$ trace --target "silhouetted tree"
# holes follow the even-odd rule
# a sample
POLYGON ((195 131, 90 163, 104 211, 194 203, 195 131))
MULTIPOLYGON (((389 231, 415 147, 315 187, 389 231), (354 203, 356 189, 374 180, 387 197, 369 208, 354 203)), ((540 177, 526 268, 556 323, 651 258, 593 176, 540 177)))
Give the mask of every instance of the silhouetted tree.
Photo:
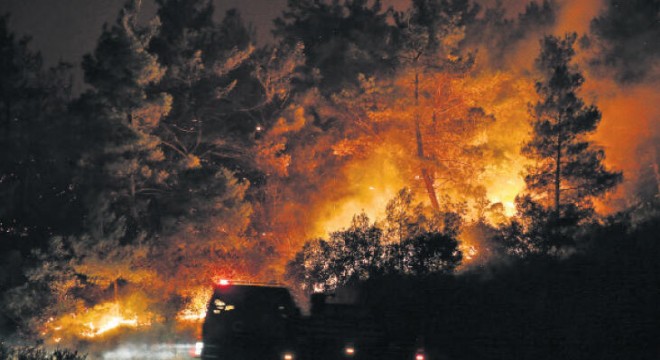
POLYGON ((336 249, 332 244, 322 239, 317 239, 306 242, 300 251, 298 251, 293 259, 289 261, 286 267, 286 273, 287 277, 290 281, 298 286, 307 294, 314 292, 333 290, 341 282, 335 271, 335 265, 330 259, 334 259, 336 249))
POLYGON ((406 240, 400 244, 401 250, 398 255, 403 257, 400 262, 403 264, 403 273, 419 276, 442 273, 451 273, 461 264, 462 258, 462 254, 458 247, 458 242, 456 238, 446 234, 436 233, 425 233, 420 235, 406 240))
POLYGON ((523 154, 534 161, 525 178, 528 195, 520 197, 521 209, 534 222, 545 224, 551 232, 541 231, 548 239, 538 241, 546 252, 551 246, 561 246, 571 242, 570 235, 562 234, 562 230, 577 224, 593 213, 592 199, 610 190, 622 180, 622 173, 607 170, 603 164, 604 150, 598 147, 585 137, 595 130, 601 118, 600 112, 594 105, 588 106, 577 96, 577 92, 584 81, 584 77, 570 61, 574 55, 573 45, 577 36, 574 33, 561 38, 547 36, 541 42, 541 52, 536 61, 536 68, 542 78, 536 84, 536 90, 541 100, 533 106, 532 139, 523 147, 523 154))
POLYGON ((352 282, 364 280, 381 273, 386 250, 382 240, 382 230, 375 225, 370 223, 368 217, 364 214, 355 215, 349 228, 331 233, 328 241, 321 239, 308 242, 292 261, 287 265, 288 277, 293 280, 298 281, 307 292, 332 290, 339 286, 352 282))
MULTIPOLYGON (((139 232, 152 231, 148 209, 151 201, 162 194, 171 173, 164 162, 165 158, 161 142, 155 133, 163 116, 170 112, 172 97, 162 92, 148 96, 146 88, 162 79, 165 70, 158 62, 156 57, 146 50, 149 40, 157 30, 157 23, 152 22, 149 27, 138 26, 139 1, 128 1, 122 10, 115 24, 104 28, 94 53, 84 57, 83 64, 86 81, 94 88, 82 98, 92 106, 93 112, 85 114, 90 122, 95 122, 98 130, 104 131, 105 135, 97 148, 86 155, 85 164, 89 164, 88 172, 98 175, 90 179, 94 191, 99 191, 98 196, 105 197, 113 204, 111 210, 127 218, 127 238, 138 236, 139 232)), ((90 211, 100 208, 93 199, 90 211)))
MULTIPOLYGON (((418 213, 419 224, 405 221, 406 230, 402 231, 397 227, 391 229, 395 240, 398 234, 410 236, 400 241, 386 242, 383 229, 376 223, 372 224, 364 213, 355 216, 349 228, 331 233, 328 240, 320 239, 308 241, 287 265, 287 277, 306 292, 329 291, 348 284, 362 282, 370 279, 394 274, 420 276, 435 274, 451 273, 461 264, 462 254, 458 247, 456 227, 449 214, 444 221, 444 226, 440 225, 435 226, 418 213)), ((401 191, 399 199, 391 200, 390 205, 395 206, 402 199, 406 201, 406 191, 401 191)))
POLYGON ((404 188, 392 199, 386 204, 386 215, 383 226, 385 238, 392 242, 402 242, 407 239, 417 236, 422 232, 428 229, 427 219, 424 215, 422 203, 414 204, 412 191, 408 188, 404 188))

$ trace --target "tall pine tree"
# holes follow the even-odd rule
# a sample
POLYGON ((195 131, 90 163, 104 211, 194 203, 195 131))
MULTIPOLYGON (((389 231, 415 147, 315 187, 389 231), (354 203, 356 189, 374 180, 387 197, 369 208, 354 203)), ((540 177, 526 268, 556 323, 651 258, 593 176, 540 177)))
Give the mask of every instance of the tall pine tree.
POLYGON ((534 65, 541 76, 535 86, 540 99, 532 108, 532 139, 523 147, 523 153, 535 163, 528 170, 526 178, 527 195, 521 199, 523 211, 534 218, 536 224, 546 228, 545 234, 538 235, 547 239, 540 241, 539 245, 546 250, 571 243, 571 236, 566 232, 569 227, 579 223, 593 213, 593 199, 602 195, 616 186, 622 179, 622 173, 606 169, 603 163, 605 153, 603 149, 590 142, 587 136, 595 131, 601 119, 601 114, 595 105, 586 105, 577 94, 585 79, 578 69, 571 61, 574 55, 573 45, 576 39, 576 34, 569 34, 562 38, 547 35, 541 42, 541 52, 534 65))
MULTIPOLYGON (((164 70, 155 56, 146 51, 149 41, 158 28, 158 22, 153 22, 147 27, 138 26, 140 0, 127 1, 114 26, 104 28, 94 53, 84 57, 83 66, 86 81, 94 88, 81 101, 87 103, 89 122, 94 123, 96 136, 101 136, 97 150, 88 154, 84 162, 97 170, 90 179, 92 189, 96 189, 112 204, 109 210, 127 217, 127 236, 133 236, 150 228, 148 209, 154 198, 161 196, 171 172, 164 165, 164 156, 161 143, 156 133, 161 118, 170 111, 172 97, 164 93, 147 94, 147 89, 162 78, 164 70)), ((101 207, 94 203, 90 205, 92 211, 101 207)))

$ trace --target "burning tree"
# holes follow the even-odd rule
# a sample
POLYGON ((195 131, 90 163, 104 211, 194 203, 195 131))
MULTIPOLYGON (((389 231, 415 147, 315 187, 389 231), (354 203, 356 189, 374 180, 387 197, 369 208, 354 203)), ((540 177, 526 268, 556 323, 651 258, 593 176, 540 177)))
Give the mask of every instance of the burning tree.
MULTIPOLYGON (((454 73, 462 74, 471 66, 471 58, 463 59, 459 53, 458 44, 464 36, 464 24, 465 18, 473 17, 479 8, 471 8, 467 2, 451 3, 457 7, 435 1, 415 1, 410 11, 396 19, 401 30, 403 44, 398 57, 404 66, 400 71, 412 77, 412 86, 408 90, 412 103, 406 104, 405 108, 412 109, 417 153, 420 164, 420 170, 431 204, 436 211, 441 211, 435 188, 435 172, 428 167, 437 168, 431 164, 440 165, 446 173, 458 167, 449 165, 458 160, 454 156, 446 153, 458 139, 437 138, 451 133, 461 136, 462 126, 454 126, 450 130, 451 122, 484 115, 475 108, 473 114, 459 113, 466 110, 461 94, 453 94, 450 86, 452 79, 437 76, 454 73), (430 132, 425 138, 422 123, 430 132), (423 103, 420 96, 429 102, 423 103)), ((474 124, 481 119, 471 119, 474 124)))
POLYGON ((387 143, 408 186, 416 188, 420 181, 435 212, 451 210, 451 202, 462 202, 479 193, 477 179, 482 167, 482 149, 478 137, 494 119, 478 106, 479 88, 467 88, 467 73, 456 74, 446 69, 428 69, 423 74, 404 66, 396 77, 380 79, 363 77, 362 88, 357 91, 346 91, 334 99, 353 126, 345 132, 346 137, 334 146, 334 153, 343 156, 366 157, 382 143, 387 143))
POLYGON ((461 1, 449 7, 433 1, 427 2, 414 2, 410 11, 396 15, 398 49, 397 56, 398 66, 393 74, 360 75, 359 89, 346 89, 333 99, 351 126, 345 133, 345 138, 335 146, 335 153, 342 155, 363 156, 380 143, 387 142, 398 158, 400 171, 408 181, 406 186, 413 186, 419 180, 426 192, 431 205, 436 212, 446 211, 449 204, 441 204, 441 199, 449 198, 456 202, 464 201, 478 192, 475 180, 482 166, 479 136, 494 119, 479 106, 479 94, 486 89, 468 85, 473 68, 473 56, 462 52, 459 45, 464 37, 464 23, 475 15, 476 9, 461 1))
MULTIPOLYGON (((326 62, 317 62, 324 47, 314 40, 319 37, 334 44, 344 36, 352 36, 351 26, 359 27, 355 19, 369 16, 368 23, 381 24, 387 18, 374 8, 358 10, 367 3, 361 1, 338 3, 320 2, 289 2, 293 12, 278 27, 284 43, 299 39, 312 43, 302 49, 306 58, 305 73, 321 76, 318 88, 299 87, 294 91, 291 104, 258 133, 259 150, 257 161, 265 175, 267 200, 263 206, 277 210, 268 212, 264 234, 281 234, 280 238, 291 238, 284 246, 296 245, 308 238, 321 235, 320 230, 335 230, 340 222, 332 217, 340 213, 344 224, 361 209, 338 210, 342 205, 353 200, 379 203, 377 212, 382 212, 387 201, 400 187, 409 187, 415 195, 424 194, 436 213, 459 211, 462 202, 482 200, 486 192, 479 180, 485 163, 485 132, 495 119, 481 107, 480 99, 501 80, 480 81, 474 71, 472 55, 464 55, 461 49, 466 23, 475 19, 477 8, 464 1, 451 2, 452 6, 437 1, 415 2, 414 9, 404 14, 390 12, 388 36, 374 35, 362 52, 333 54, 352 64, 368 59, 370 46, 377 44, 391 56, 391 67, 381 66, 381 60, 371 61, 380 64, 362 72, 357 65, 337 76, 326 62), (324 27, 314 27, 312 21, 322 12, 329 11, 347 25, 338 34, 324 27), (326 76, 331 76, 332 85, 324 86, 326 76), (319 66, 317 73, 308 67, 319 66), (366 57, 350 58, 360 53, 366 57), (342 79, 340 88, 334 83, 342 79)), ((375 211, 375 206, 368 204, 369 211, 375 211)))

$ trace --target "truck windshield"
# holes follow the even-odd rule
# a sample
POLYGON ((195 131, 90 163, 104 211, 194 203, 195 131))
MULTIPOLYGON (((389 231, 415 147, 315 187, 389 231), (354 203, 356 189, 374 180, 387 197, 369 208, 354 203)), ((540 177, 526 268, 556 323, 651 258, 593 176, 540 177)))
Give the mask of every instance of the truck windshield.
POLYGON ((287 288, 279 287, 242 285, 217 286, 210 301, 204 326, 204 337, 220 340, 246 336, 260 338, 282 337, 287 331, 288 321, 297 315, 297 308, 287 288))

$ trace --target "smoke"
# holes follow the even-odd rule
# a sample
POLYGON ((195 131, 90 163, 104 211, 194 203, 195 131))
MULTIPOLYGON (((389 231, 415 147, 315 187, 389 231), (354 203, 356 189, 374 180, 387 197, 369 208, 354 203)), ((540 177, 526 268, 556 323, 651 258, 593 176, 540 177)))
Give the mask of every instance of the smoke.
POLYGON ((604 147, 607 154, 606 163, 624 171, 624 182, 617 193, 601 205, 600 210, 606 212, 620 210, 637 202, 649 200, 658 196, 659 179, 657 175, 660 147, 660 94, 657 90, 660 85, 660 49, 657 45, 660 38, 660 23, 657 18, 660 11, 660 0, 637 0, 629 1, 608 0, 600 2, 602 7, 590 23, 590 33, 583 40, 582 66, 587 69, 587 79, 584 92, 598 105, 604 117, 594 138, 604 147))
MULTIPOLYGON (((479 45, 484 47, 487 55, 496 53, 497 57, 482 56, 482 71, 489 73, 496 69, 534 83, 533 62, 539 51, 539 39, 546 34, 560 35, 576 31, 581 38, 581 47, 574 61, 586 77, 582 92, 585 101, 596 105, 602 111, 602 120, 592 139, 606 151, 605 164, 611 168, 624 171, 624 182, 616 192, 597 204, 597 209, 602 215, 623 209, 637 202, 650 199, 658 194, 658 160, 660 132, 660 96, 657 90, 660 83, 660 47, 656 46, 660 35, 660 23, 657 18, 660 8, 660 0, 619 1, 615 0, 585 0, 581 1, 558 0, 549 2, 542 12, 530 12, 530 2, 510 1, 487 1, 482 3, 484 8, 492 8, 499 2, 511 20, 518 14, 517 31, 511 31, 507 37, 508 43, 481 41, 479 45), (537 21, 525 21, 545 12, 546 21, 544 27, 537 21)), ((500 114, 496 116, 499 126, 511 129, 519 129, 525 125, 514 120, 525 116, 520 112, 514 115, 500 114)), ((514 144, 509 142, 509 149, 513 149, 514 144)), ((525 139, 518 136, 518 143, 525 139)), ((528 96, 528 103, 534 98, 528 96)))
POLYGON ((658 83, 640 83, 633 85, 622 85, 611 78, 599 78, 595 77, 588 80, 584 89, 599 107, 602 113, 602 119, 598 130, 593 137, 595 141, 602 145, 606 153, 605 163, 624 172, 624 182, 615 194, 600 205, 601 212, 610 212, 623 209, 641 201, 648 200, 658 194, 658 179, 652 176, 653 169, 657 168, 660 134, 660 94, 657 90, 658 83))
POLYGON ((660 0, 631 0, 627 1, 607 0, 606 5, 590 24, 592 45, 589 41, 584 45, 591 45, 597 53, 591 60, 592 68, 602 76, 611 76, 612 71, 617 81, 621 83, 647 83, 651 81, 657 81, 660 74, 660 65, 658 59, 660 55, 660 47, 657 42, 660 37, 660 22, 657 17, 660 12, 660 0))
POLYGON ((552 31, 557 34, 562 34, 570 32, 575 32, 579 34, 585 34, 589 32, 591 20, 600 13, 603 6, 603 0, 582 0, 578 1, 570 0, 557 0, 558 13, 556 26, 552 31))

